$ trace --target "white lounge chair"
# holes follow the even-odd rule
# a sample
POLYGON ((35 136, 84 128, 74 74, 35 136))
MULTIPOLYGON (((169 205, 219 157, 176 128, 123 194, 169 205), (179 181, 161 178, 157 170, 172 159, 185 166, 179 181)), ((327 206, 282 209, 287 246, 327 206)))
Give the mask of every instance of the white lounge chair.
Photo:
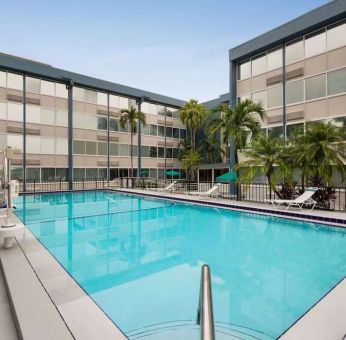
POLYGON ((267 203, 271 203, 276 210, 281 204, 287 204, 287 206, 286 210, 288 210, 288 208, 292 206, 296 206, 300 208, 301 210, 304 205, 312 205, 311 211, 312 210, 313 210, 317 202, 316 201, 312 199, 313 194, 318 190, 318 188, 310 187, 309 189, 308 187, 304 193, 293 200, 277 199, 266 199, 265 201, 266 205, 267 203))
POLYGON ((220 183, 215 184, 212 188, 207 191, 203 192, 193 191, 187 192, 188 195, 191 195, 201 197, 217 197, 219 194, 219 189, 221 185, 220 183))
POLYGON ((173 192, 177 183, 178 182, 173 181, 175 182, 172 182, 171 184, 164 188, 159 188, 153 189, 161 192, 173 192))

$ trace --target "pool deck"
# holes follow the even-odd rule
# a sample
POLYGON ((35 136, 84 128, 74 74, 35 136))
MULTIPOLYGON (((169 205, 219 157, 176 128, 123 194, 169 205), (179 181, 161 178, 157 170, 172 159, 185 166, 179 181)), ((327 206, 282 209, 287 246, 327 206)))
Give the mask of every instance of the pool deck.
MULTIPOLYGON (((2 249, 2 240, 0 239, 0 312, 0 339, 6 333, 5 339, 53 339, 116 339, 123 340, 127 338, 70 276, 34 236, 26 227, 23 235, 17 235, 13 249, 2 249)), ((346 277, 324 297, 308 311, 279 338, 283 340, 308 339, 319 340, 341 340, 346 334, 346 302, 346 277)), ((295 209, 290 210, 289 216, 283 216, 269 206, 254 203, 233 201, 216 198, 198 198, 191 196, 144 190, 116 189, 120 192, 143 195, 189 203, 197 203, 205 205, 278 216, 317 222, 313 217, 328 219, 330 225, 345 226, 346 213, 340 212, 299 210, 295 209), (343 223, 337 223, 332 221, 338 221, 343 223)), ((10 213, 10 222, 22 223, 15 215, 10 213)))
POLYGON ((144 190, 139 189, 109 188, 109 190, 132 194, 136 194, 165 199, 174 200, 181 202, 198 204, 219 207, 243 211, 252 213, 269 215, 313 222, 325 223, 333 226, 346 227, 346 212, 317 210, 304 209, 300 210, 299 208, 292 207, 287 211, 285 206, 275 209, 270 205, 244 201, 238 201, 220 198, 200 197, 177 193, 170 193, 158 191, 144 190))

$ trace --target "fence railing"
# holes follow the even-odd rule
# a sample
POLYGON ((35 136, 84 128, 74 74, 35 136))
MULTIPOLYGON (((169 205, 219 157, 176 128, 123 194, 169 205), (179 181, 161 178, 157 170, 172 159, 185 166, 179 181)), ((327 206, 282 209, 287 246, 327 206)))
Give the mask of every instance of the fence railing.
MULTIPOLYGON (((26 185, 25 192, 44 192, 65 191, 70 189, 70 183, 66 180, 59 178, 54 179, 45 180, 29 179, 26 180, 26 185)), ((103 178, 80 178, 82 179, 75 178, 72 183, 72 190, 80 190, 101 189, 106 188, 107 180, 103 178)), ((24 192, 24 186, 23 181, 19 181, 20 185, 19 188, 20 192, 24 192)))
MULTIPOLYGON (((264 203, 266 199, 275 198, 279 198, 273 190, 267 184, 251 183, 253 184, 221 183, 219 189, 219 197, 232 200, 253 202, 258 203, 264 203)), ((180 193, 185 193, 191 191, 207 192, 216 183, 210 182, 198 182, 183 180, 161 180, 146 178, 124 177, 119 180, 119 187, 133 189, 142 189, 149 190, 155 188, 163 188, 169 185, 173 181, 177 182, 173 192, 180 193)), ((334 210, 339 211, 346 211, 346 187, 334 187, 332 197, 317 205, 318 209, 334 210)), ((292 197, 285 197, 285 199, 295 199, 303 190, 301 186, 296 186, 292 197)), ((280 191, 281 186, 277 186, 277 190, 280 191)))

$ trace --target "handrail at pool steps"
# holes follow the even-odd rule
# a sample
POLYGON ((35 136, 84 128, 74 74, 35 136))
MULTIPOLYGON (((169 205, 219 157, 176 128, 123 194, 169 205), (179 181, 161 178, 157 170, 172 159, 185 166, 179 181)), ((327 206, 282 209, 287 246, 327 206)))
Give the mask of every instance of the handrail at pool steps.
POLYGON ((206 264, 204 264, 201 269, 201 276, 200 285, 199 300, 197 312, 196 324, 201 325, 201 340, 215 340, 215 332, 213 312, 212 292, 211 285, 211 280, 210 267, 206 264))

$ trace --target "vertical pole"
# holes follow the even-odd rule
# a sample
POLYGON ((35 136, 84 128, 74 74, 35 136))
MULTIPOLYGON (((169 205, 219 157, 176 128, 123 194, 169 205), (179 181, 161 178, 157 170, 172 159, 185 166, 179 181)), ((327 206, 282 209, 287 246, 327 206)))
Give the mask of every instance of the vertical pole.
POLYGON ((68 174, 69 190, 73 190, 73 83, 70 79, 70 81, 66 86, 68 90, 68 174))
POLYGON ((167 135, 166 130, 167 126, 166 122, 168 121, 166 120, 167 114, 167 110, 165 107, 164 114, 165 114, 164 119, 164 152, 164 178, 166 178, 167 164, 167 135))
MULTIPOLYGON (((23 190, 25 193, 26 189, 26 75, 24 72, 23 77, 23 154, 22 152, 23 158, 23 190)), ((7 170, 10 171, 10 169, 7 170)))
POLYGON ((107 183, 109 183, 110 179, 110 107, 109 102, 110 104, 109 97, 109 91, 107 94, 107 133, 107 183))
MULTIPOLYGON (((137 151, 138 157, 138 164, 137 177, 141 177, 141 123, 139 119, 138 122, 138 127, 137 131, 138 135, 137 151)), ((143 97, 141 97, 137 99, 138 111, 141 112, 141 105, 143 102, 143 97)))
POLYGON ((282 64, 283 62, 282 69, 282 83, 283 89, 282 87, 283 103, 282 101, 283 109, 283 130, 284 142, 286 143, 287 138, 287 134, 286 115, 286 90, 285 92, 286 86, 286 68, 285 64, 286 60, 285 55, 285 44, 283 44, 282 47, 282 64))

